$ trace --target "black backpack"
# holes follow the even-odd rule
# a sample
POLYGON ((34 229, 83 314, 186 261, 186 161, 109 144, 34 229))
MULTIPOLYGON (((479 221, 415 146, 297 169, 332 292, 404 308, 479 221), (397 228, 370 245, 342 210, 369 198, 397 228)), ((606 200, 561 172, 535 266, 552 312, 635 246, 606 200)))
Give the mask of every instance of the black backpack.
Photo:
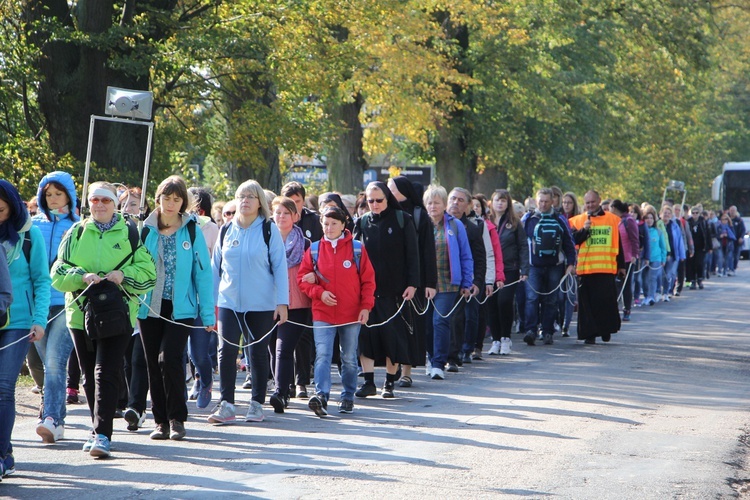
MULTIPOLYGON (((267 248, 267 258, 271 274, 273 275, 273 267, 271 262, 270 249, 271 227, 273 223, 270 219, 264 219, 262 223, 263 238, 267 248)), ((219 237, 217 242, 218 246, 219 255, 221 256, 221 252, 223 244, 224 239, 228 230, 230 224, 225 224, 221 226, 219 237)))

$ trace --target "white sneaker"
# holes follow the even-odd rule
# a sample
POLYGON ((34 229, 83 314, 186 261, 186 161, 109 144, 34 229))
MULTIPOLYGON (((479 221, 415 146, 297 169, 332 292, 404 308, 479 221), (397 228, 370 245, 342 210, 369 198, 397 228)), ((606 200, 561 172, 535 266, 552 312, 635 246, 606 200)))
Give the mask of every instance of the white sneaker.
POLYGON ((512 342, 510 338, 505 338, 505 337, 501 339, 500 355, 507 355, 511 354, 512 342))
POLYGON ((488 355, 496 355, 500 354, 501 346, 501 342, 499 341, 494 341, 493 340, 492 345, 488 351, 488 355))
POLYGON ((53 417, 46 417, 44 421, 39 424, 36 429, 37 434, 41 437, 44 443, 51 444, 64 438, 64 425, 55 425, 53 417))
POLYGON ((212 414, 207 419, 209 423, 221 424, 234 423, 236 420, 236 411, 234 405, 226 401, 222 400, 217 406, 212 414))
POLYGON ((445 376, 443 370, 439 368, 432 368, 431 371, 431 378, 435 380, 444 380, 445 376))
POLYGON ((250 406, 246 415, 245 422, 260 422, 264 420, 263 410, 261 404, 255 401, 251 401, 250 406))
POLYGON ((191 390, 189 394, 189 400, 195 400, 197 399, 199 394, 202 387, 202 383, 201 383, 200 379, 195 379, 195 381, 191 390))

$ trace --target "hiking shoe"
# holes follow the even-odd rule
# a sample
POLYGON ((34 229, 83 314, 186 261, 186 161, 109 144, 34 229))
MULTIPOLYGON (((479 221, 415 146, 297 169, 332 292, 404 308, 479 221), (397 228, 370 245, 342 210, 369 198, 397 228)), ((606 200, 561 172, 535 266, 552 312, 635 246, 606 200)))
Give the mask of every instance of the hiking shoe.
POLYGON ((79 397, 79 391, 75 389, 69 388, 67 388, 66 393, 67 394, 66 401, 69 404, 77 404, 80 402, 79 397))
POLYGON ((528 330, 523 339, 525 343, 530 346, 534 346, 535 344, 536 339, 536 335, 534 331, 528 330))
POLYGON ((208 407, 212 399, 213 378, 211 378, 208 384, 205 387, 199 379, 200 384, 201 382, 201 387, 198 393, 196 400, 196 404, 197 408, 202 409, 208 407))
POLYGON ((209 423, 222 424, 230 424, 236 422, 236 411, 234 405, 223 400, 222 399, 216 407, 211 415, 207 419, 209 423))
POLYGON ((174 419, 170 421, 170 426, 169 439, 178 441, 183 439, 186 435, 186 431, 184 425, 184 423, 174 419))
POLYGON ((443 370, 439 368, 433 367, 431 370, 431 378, 434 380, 443 380, 445 379, 445 375, 443 370))
POLYGON ((503 337, 500 342, 500 349, 499 354, 502 355, 508 355, 511 353, 512 347, 512 340, 508 337, 503 337))
POLYGON ((196 378, 192 388, 190 392, 189 391, 188 399, 191 400, 196 400, 200 391, 200 389, 202 385, 200 379, 196 378))
POLYGON ((248 371, 246 378, 242 385, 242 388, 245 389, 251 389, 252 387, 252 380, 250 372, 248 371))
POLYGON ((302 399, 307 399, 308 397, 308 393, 305 385, 298 385, 297 388, 296 392, 297 394, 297 398, 302 399))
POLYGON ((394 383, 392 382, 385 382, 382 390, 381 397, 384 398, 388 399, 393 398, 395 397, 394 390, 394 383))
POLYGON ((285 403, 284 399, 277 393, 275 393, 270 396, 269 401, 270 405, 273 407, 275 413, 282 414, 284 413, 285 403))
POLYGON ((400 387, 411 387, 413 383, 412 377, 408 376, 402 376, 398 383, 399 388, 400 387))
POLYGON ((472 360, 478 361, 483 359, 481 349, 477 348, 475 348, 473 353, 472 356, 472 360))
POLYGON ((353 401, 351 400, 341 400, 338 404, 338 409, 339 413, 345 413, 349 414, 353 413, 354 405, 353 401))
POLYGON ((548 333, 543 335, 543 344, 546 345, 551 345, 554 343, 553 336, 553 335, 548 333))
POLYGON ((631 313, 630 310, 624 310, 623 315, 622 321, 630 321, 631 317, 631 313))
POLYGON ((318 417, 323 417, 328 415, 327 408, 327 402, 324 396, 320 395, 314 395, 309 399, 308 404, 308 408, 312 410, 318 417))
POLYGON ((264 420, 264 416, 263 412, 262 405, 256 401, 251 401, 245 419, 246 422, 260 422, 264 420))
POLYGON ((123 418, 127 423, 127 431, 136 431, 143 426, 146 418, 145 412, 141 413, 133 408, 127 408, 123 414, 123 418))
POLYGON ((488 351, 488 355, 499 355, 500 353, 501 345, 501 341, 493 341, 491 346, 489 350, 488 351))
POLYGON ((107 458, 111 456, 110 447, 111 447, 109 438, 102 434, 98 434, 94 440, 90 450, 90 455, 97 458, 107 458))
POLYGON ((93 433, 82 447, 82 451, 86 453, 89 453, 95 441, 96 437, 93 433))
POLYGON ((48 444, 52 444, 64 438, 64 424, 55 425, 53 417, 46 417, 43 422, 39 423, 36 428, 36 433, 41 437, 43 442, 48 444))
POLYGON ((167 424, 163 423, 157 423, 155 428, 150 435, 150 439, 157 440, 166 440, 170 438, 170 434, 169 429, 167 424))
POLYGON ((459 371, 457 363, 453 362, 448 362, 446 371, 449 372, 453 373, 457 373, 459 371))
POLYGON ((377 392, 376 386, 372 383, 365 382, 365 383, 361 385, 359 389, 355 392, 355 396, 359 398, 365 398, 369 396, 376 396, 377 392))

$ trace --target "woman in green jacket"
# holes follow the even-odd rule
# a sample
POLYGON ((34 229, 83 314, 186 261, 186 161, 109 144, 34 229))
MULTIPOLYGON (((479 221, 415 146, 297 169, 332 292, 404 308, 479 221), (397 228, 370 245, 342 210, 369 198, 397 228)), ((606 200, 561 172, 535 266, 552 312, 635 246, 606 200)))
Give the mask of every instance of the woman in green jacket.
POLYGON ((123 368, 123 357, 135 323, 139 302, 137 297, 154 288, 156 275, 154 262, 148 251, 140 243, 135 224, 116 212, 118 201, 116 188, 107 182, 95 182, 89 187, 88 194, 91 217, 73 225, 64 238, 58 250, 58 259, 51 270, 53 287, 66 293, 66 321, 72 335, 81 370, 85 377, 84 388, 92 417, 93 433, 82 449, 95 457, 109 457, 112 426, 118 395, 118 374, 123 368), (91 327, 87 328, 79 296, 88 287, 106 281, 116 284, 125 294, 129 308, 129 323, 120 334, 103 338, 90 338, 94 333, 91 327))

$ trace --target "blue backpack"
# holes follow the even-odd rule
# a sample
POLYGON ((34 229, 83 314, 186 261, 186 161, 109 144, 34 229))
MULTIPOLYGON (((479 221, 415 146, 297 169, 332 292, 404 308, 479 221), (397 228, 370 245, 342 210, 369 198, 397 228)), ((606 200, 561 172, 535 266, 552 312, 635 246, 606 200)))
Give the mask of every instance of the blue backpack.
MULTIPOLYGON (((311 242, 310 249, 313 267, 315 273, 323 282, 328 283, 329 281, 319 272, 317 264, 318 258, 320 241, 311 242)), ((354 257, 354 261, 359 274, 362 249, 362 243, 358 240, 352 239, 354 257)))

